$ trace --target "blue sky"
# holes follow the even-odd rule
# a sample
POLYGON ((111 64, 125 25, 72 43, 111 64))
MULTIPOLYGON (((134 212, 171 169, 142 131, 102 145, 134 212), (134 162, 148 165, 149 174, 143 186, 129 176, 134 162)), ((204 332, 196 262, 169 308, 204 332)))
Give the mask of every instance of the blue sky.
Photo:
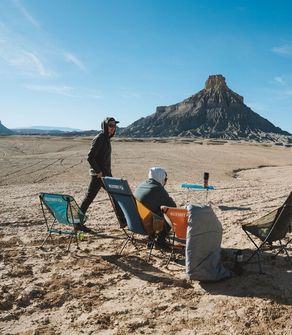
POLYGON ((0 119, 7 128, 27 127, 35 125, 58 126, 85 129, 99 129, 100 121, 106 116, 113 116, 121 121, 121 126, 126 126, 139 118, 154 113, 157 106, 177 103, 202 89, 207 78, 212 74, 223 74, 230 88, 245 98, 245 103, 255 111, 283 129, 292 132, 292 2, 277 0, 238 1, 153 0, 0 0, 0 119))

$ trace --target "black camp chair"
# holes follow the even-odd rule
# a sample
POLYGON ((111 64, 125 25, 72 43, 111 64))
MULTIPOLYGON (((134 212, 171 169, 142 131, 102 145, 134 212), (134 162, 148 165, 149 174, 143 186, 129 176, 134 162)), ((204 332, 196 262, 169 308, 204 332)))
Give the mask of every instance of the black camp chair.
POLYGON ((245 263, 247 263, 256 255, 257 255, 260 272, 262 272, 262 269, 260 259, 260 254, 266 246, 270 249, 275 249, 278 251, 273 255, 276 256, 281 252, 285 252, 289 261, 289 255, 287 249, 288 244, 292 241, 292 237, 288 238, 287 236, 290 231, 291 233, 292 223, 292 191, 282 206, 276 209, 262 217, 250 223, 242 225, 242 228, 256 248, 256 249, 248 259, 245 263), (252 237, 253 235, 260 239, 261 243, 258 245, 252 237), (277 246, 272 244, 277 241, 280 243, 277 246), (287 239, 284 243, 283 239, 287 237, 287 239))
POLYGON ((123 230, 126 236, 126 239, 119 254, 121 254, 128 243, 130 241, 137 250, 137 240, 135 239, 135 235, 139 235, 148 236, 149 240, 148 246, 149 250, 149 259, 150 259, 154 244, 155 233, 163 228, 163 218, 160 217, 152 212, 135 199, 129 186, 127 181, 119 178, 109 177, 102 177, 103 183, 111 201, 118 220, 120 222, 120 226, 123 230), (126 222, 126 226, 130 234, 126 230, 123 226, 123 221, 121 221, 121 214, 122 214, 126 222))
POLYGON ((86 220, 86 216, 82 212, 73 197, 69 195, 46 193, 40 193, 39 196, 41 206, 47 231, 47 235, 42 244, 41 247, 43 247, 49 237, 52 238, 52 234, 66 235, 70 237, 69 238, 68 250, 70 249, 71 243, 74 237, 76 238, 77 248, 79 248, 78 239, 78 233, 76 229, 75 230, 75 225, 79 224, 83 224, 86 220), (46 215, 50 213, 50 216, 46 215))

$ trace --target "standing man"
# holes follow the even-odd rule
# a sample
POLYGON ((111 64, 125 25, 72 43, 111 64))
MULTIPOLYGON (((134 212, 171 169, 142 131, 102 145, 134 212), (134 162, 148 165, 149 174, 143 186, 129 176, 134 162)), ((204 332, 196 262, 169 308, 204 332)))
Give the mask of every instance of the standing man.
MULTIPOLYGON (((112 176, 111 169, 111 144, 110 139, 114 136, 116 129, 116 124, 120 122, 116 120, 112 117, 107 117, 101 124, 102 131, 93 139, 89 153, 87 159, 90 165, 90 170, 91 180, 85 197, 82 202, 80 207, 83 213, 85 214, 88 208, 93 201, 100 189, 103 185, 101 177, 108 176, 112 176)), ((78 230, 86 231, 90 231, 90 229, 83 225, 77 225, 78 230)))

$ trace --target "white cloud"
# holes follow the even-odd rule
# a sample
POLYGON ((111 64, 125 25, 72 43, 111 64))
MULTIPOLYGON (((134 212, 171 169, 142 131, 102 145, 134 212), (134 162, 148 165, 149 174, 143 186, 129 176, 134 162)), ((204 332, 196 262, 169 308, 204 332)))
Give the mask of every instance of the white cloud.
POLYGON ((86 69, 84 64, 79 60, 77 56, 73 55, 72 53, 66 52, 65 51, 64 56, 66 61, 75 65, 81 69, 83 71, 87 70, 86 69))
POLYGON ((32 91, 42 92, 47 93, 61 95, 69 97, 80 98, 95 99, 99 100, 104 98, 103 97, 100 91, 95 90, 88 88, 77 88, 69 86, 63 85, 34 85, 28 84, 23 86, 25 87, 25 88, 32 91))
POLYGON ((23 50, 16 46, 12 46, 5 43, 0 43, 1 44, 5 46, 5 48, 0 48, 0 57, 5 62, 11 66, 17 69, 21 74, 32 75, 38 75, 42 77, 53 77, 54 73, 48 70, 47 70, 45 66, 41 60, 35 53, 25 50, 23 50))
POLYGON ((37 75, 43 77, 51 77, 55 76, 55 73, 48 69, 44 61, 45 58, 43 50, 33 42, 26 38, 28 37, 18 33, 13 32, 8 26, 0 23, 0 62, 2 59, 2 64, 4 61, 3 69, 11 71, 11 68, 7 68, 7 64, 15 70, 17 74, 22 75, 37 75))
POLYGON ((273 47, 272 50, 274 53, 281 55, 285 55, 288 56, 292 55, 292 45, 290 44, 286 44, 278 47, 273 47))
MULTIPOLYGON (((39 76, 45 78, 58 76, 52 67, 61 68, 60 64, 64 64, 64 61, 68 62, 72 64, 82 71, 86 71, 86 68, 84 64, 77 56, 58 47, 54 41, 50 41, 47 34, 41 29, 39 29, 40 25, 30 14, 22 4, 20 0, 12 0, 12 2, 25 20, 29 21, 33 27, 33 31, 37 30, 38 34, 24 34, 17 25, 10 25, 8 20, 7 24, 0 21, 0 72, 1 70, 1 64, 3 68, 2 73, 9 71, 22 76, 39 76), (11 67, 6 67, 8 63, 11 67)), ((14 15, 16 15, 15 10, 14 11, 14 15)))
POLYGON ((136 91, 130 88, 124 87, 120 87, 120 91, 119 94, 121 98, 126 99, 140 99, 146 96, 161 96, 158 93, 149 91, 136 91))
POLYGON ((274 79, 274 81, 282 85, 285 85, 286 83, 283 77, 281 76, 276 76, 274 79))
POLYGON ((31 52, 23 51, 23 59, 24 63, 28 65, 30 67, 35 70, 35 72, 44 77, 51 77, 52 75, 52 73, 47 70, 41 61, 36 55, 31 52))
POLYGON ((35 27, 39 28, 40 26, 39 22, 32 16, 22 4, 19 0, 13 0, 13 2, 18 9, 21 13, 26 19, 28 21, 35 27))
POLYGON ((289 88, 285 88, 287 89, 277 89, 269 90, 268 89, 267 94, 270 98, 271 96, 273 100, 277 101, 281 101, 285 100, 290 99, 291 96, 292 98, 292 90, 289 88))
POLYGON ((287 90, 282 93, 286 96, 292 96, 292 90, 287 90))
POLYGON ((125 89, 122 89, 121 93, 120 94, 121 97, 125 99, 140 99, 142 97, 140 93, 133 91, 125 89))
POLYGON ((104 98, 104 97, 101 92, 95 89, 87 88, 82 88, 84 89, 79 89, 80 93, 81 91, 81 96, 82 98, 86 98, 100 100, 104 98))
POLYGON ((61 95, 72 97, 76 95, 73 94, 74 91, 74 88, 68 86, 64 86, 42 85, 25 85, 25 88, 29 89, 29 90, 41 92, 56 94, 61 95))

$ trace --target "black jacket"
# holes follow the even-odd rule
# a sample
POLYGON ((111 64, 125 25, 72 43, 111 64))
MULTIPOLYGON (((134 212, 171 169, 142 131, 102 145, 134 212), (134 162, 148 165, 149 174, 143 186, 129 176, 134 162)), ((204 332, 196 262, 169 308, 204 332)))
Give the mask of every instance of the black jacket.
POLYGON ((94 175, 102 171, 103 176, 112 176, 111 171, 111 146, 110 139, 103 131, 93 139, 91 147, 87 159, 91 167, 90 172, 91 175, 94 175))
POLYGON ((140 184, 135 191, 134 195, 143 205, 156 214, 161 216, 162 214, 160 208, 160 206, 164 205, 170 207, 176 207, 174 200, 170 197, 168 193, 165 189, 160 183, 153 179, 148 179, 148 180, 140 184))
POLYGON ((101 123, 102 132, 97 135, 93 140, 87 159, 91 167, 90 172, 91 176, 101 172, 103 176, 112 176, 111 169, 111 146, 110 137, 108 133, 108 123, 115 119, 111 118, 107 118, 101 123))

